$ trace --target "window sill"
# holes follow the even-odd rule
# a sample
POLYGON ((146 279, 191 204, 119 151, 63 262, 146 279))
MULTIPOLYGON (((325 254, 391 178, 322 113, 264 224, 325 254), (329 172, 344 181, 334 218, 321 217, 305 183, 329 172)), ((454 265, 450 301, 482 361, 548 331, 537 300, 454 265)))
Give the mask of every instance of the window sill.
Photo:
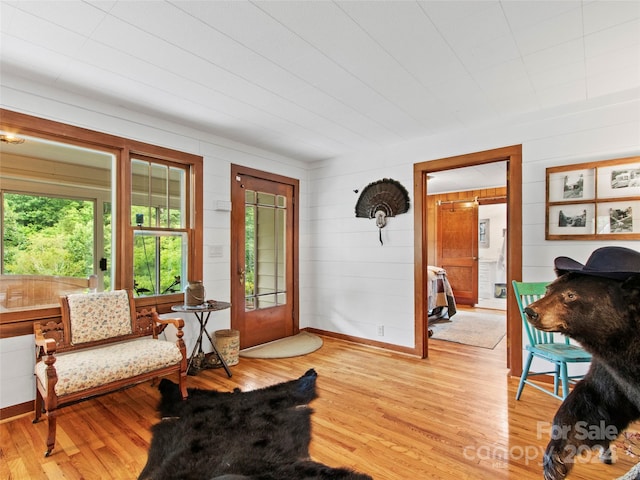
POLYGON ((61 315, 61 311, 59 306, 43 306, 41 307, 34 307, 29 309, 17 310, 3 310, 0 316, 0 339, 32 334, 33 332, 33 320, 52 319, 59 319, 61 315))
MULTIPOLYGON (((54 321, 59 320, 61 316, 61 310, 59 306, 50 305, 18 310, 14 309, 8 310, 4 309, 0 310, 0 339, 10 338, 18 336, 29 335, 33 333, 33 322, 37 320, 50 319, 54 321)), ((139 297, 135 298, 136 309, 140 309, 154 307, 160 314, 171 313, 171 306, 183 303, 183 294, 168 295, 155 297, 139 297)))

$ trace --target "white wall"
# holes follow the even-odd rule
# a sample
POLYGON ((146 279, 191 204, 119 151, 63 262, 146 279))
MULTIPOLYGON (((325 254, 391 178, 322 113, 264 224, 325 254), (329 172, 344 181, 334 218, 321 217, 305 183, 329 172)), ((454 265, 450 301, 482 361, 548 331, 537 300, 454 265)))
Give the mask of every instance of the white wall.
MULTIPOLYGON (((520 121, 443 134, 372 151, 358 153, 308 165, 186 127, 128 111, 119 105, 106 105, 24 79, 5 77, 1 79, 0 104, 4 108, 201 155, 205 158, 204 177, 204 280, 208 298, 229 299, 230 253, 229 212, 216 210, 218 201, 230 200, 230 163, 236 163, 300 179, 301 194, 300 233, 300 325, 410 347, 414 346, 413 245, 413 211, 390 219, 383 233, 384 246, 380 245, 374 220, 355 218, 354 208, 360 191, 371 182, 387 176, 399 181, 413 194, 413 165, 419 162, 517 144, 523 144, 523 279, 528 282, 553 278, 552 263, 557 255, 568 255, 583 263, 593 249, 604 244, 618 244, 639 248, 638 242, 565 242, 544 240, 544 184, 546 167, 634 155, 640 153, 640 96, 637 91, 602 102, 591 102, 578 111, 555 111, 520 121), (222 246, 223 257, 209 257, 210 248, 222 246), (384 326, 384 337, 377 336, 378 326, 384 326)), ((0 357, 3 366, 0 381, 0 408, 31 400, 34 395, 32 374, 33 356, 31 337, 0 340, 0 357), (21 365, 9 371, 4 365, 21 365)), ((211 330, 229 327, 229 311, 214 313, 211 330)), ((192 346, 196 329, 192 322, 187 341, 192 346)))
POLYGON ((396 160, 397 156, 377 153, 323 162, 310 172, 309 216, 311 234, 309 260, 306 270, 308 274, 300 284, 310 302, 302 316, 307 316, 310 325, 319 329, 406 346, 413 347, 413 211, 388 219, 386 227, 382 231, 383 247, 380 243, 375 219, 355 218, 355 205, 363 189, 370 183, 385 177, 390 177, 400 182, 411 192, 413 183, 413 164, 406 159, 396 160), (384 326, 384 338, 377 335, 377 326, 384 326))

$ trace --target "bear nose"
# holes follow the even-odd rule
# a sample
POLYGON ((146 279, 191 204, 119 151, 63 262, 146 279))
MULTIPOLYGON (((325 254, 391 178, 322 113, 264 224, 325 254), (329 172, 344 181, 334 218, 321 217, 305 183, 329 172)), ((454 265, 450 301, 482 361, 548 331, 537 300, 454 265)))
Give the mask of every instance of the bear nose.
POLYGON ((532 309, 528 307, 527 306, 524 310, 525 315, 530 319, 532 320, 536 320, 538 318, 538 314, 532 309))

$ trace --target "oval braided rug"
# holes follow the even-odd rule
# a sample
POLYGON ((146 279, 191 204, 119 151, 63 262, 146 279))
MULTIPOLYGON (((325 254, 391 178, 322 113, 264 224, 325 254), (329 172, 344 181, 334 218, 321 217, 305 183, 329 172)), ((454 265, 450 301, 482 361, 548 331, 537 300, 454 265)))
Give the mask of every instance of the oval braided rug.
POLYGON ((264 344, 241 350, 239 356, 247 358, 284 358, 305 355, 313 352, 317 350, 323 345, 323 341, 319 336, 303 331, 296 335, 280 339, 264 344))

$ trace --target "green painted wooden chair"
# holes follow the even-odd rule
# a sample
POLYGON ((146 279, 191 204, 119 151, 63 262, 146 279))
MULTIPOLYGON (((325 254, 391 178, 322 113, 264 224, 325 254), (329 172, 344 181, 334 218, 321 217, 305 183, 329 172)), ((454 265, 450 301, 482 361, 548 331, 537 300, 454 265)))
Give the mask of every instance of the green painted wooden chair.
POLYGON ((525 384, 532 386, 556 398, 563 400, 569 395, 570 383, 580 379, 583 375, 568 376, 568 363, 586 363, 591 361, 591 355, 579 346, 570 343, 569 338, 558 333, 546 332, 537 329, 529 323, 524 312, 525 308, 545 294, 548 282, 518 282, 514 280, 512 285, 528 340, 526 347, 528 354, 520 380, 516 396, 516 400, 520 399, 525 384), (544 360, 554 365, 554 369, 550 371, 530 371, 532 361, 536 357, 544 360), (554 379, 553 391, 543 386, 544 384, 532 382, 529 377, 552 374, 554 379), (560 386, 562 395, 559 394, 560 386))

